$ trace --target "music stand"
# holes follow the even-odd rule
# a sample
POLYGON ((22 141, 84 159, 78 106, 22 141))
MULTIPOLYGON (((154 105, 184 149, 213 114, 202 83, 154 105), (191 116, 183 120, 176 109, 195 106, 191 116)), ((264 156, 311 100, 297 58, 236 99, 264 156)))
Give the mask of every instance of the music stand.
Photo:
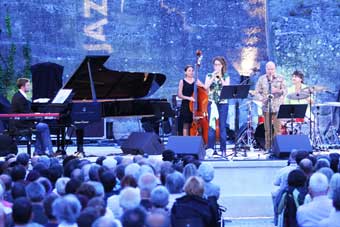
POLYGON ((280 104, 279 110, 277 116, 278 119, 286 118, 290 118, 291 120, 291 132, 293 132, 293 124, 294 118, 304 118, 305 116, 308 104, 282 104, 281 106, 280 104))
POLYGON ((164 142, 164 138, 165 134, 164 131, 164 127, 163 123, 165 119, 171 118, 175 116, 174 110, 171 107, 170 103, 166 101, 163 102, 155 104, 157 105, 153 104, 154 113, 157 118, 159 117, 161 119, 158 121, 159 125, 159 129, 163 130, 161 132, 161 133, 160 137, 162 141, 163 144, 164 142))
MULTIPOLYGON (((250 84, 248 85, 233 85, 223 86, 221 92, 220 97, 221 101, 223 99, 243 99, 248 97, 249 90, 250 88, 250 84)), ((235 141, 234 156, 238 155, 237 154, 236 147, 236 143, 237 139, 235 136, 235 141)), ((238 132, 235 132, 235 134, 236 136, 238 132)), ((246 150, 245 152, 245 157, 246 155, 246 150)))

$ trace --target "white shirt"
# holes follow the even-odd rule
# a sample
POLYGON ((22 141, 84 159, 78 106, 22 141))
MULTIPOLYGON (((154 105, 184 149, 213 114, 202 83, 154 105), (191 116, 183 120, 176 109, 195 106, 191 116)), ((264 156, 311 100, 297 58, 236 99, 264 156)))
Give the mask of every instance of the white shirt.
POLYGON ((334 209, 332 205, 332 200, 331 200, 326 196, 328 195, 322 195, 324 196, 320 196, 313 198, 312 202, 303 205, 298 208, 296 217, 297 219, 298 225, 301 227, 319 227, 318 223, 322 220, 329 217, 332 210, 334 209))
POLYGON ((340 211, 335 211, 337 212, 331 212, 330 216, 328 217, 330 218, 327 218, 319 222, 319 227, 340 227, 340 211))

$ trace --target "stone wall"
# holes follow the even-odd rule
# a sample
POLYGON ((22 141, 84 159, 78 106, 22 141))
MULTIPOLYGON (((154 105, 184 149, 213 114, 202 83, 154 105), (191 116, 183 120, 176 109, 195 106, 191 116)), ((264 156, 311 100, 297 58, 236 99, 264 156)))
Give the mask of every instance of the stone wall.
MULTIPOLYGON (((112 55, 106 67, 118 70, 163 72, 167 77, 167 81, 164 87, 158 92, 157 96, 169 98, 170 94, 176 94, 178 81, 183 77, 184 65, 195 63, 195 53, 197 49, 201 49, 204 56, 200 73, 202 80, 206 73, 212 70, 212 57, 218 55, 222 55, 226 57, 230 66, 228 71, 239 81, 238 74, 249 75, 254 67, 258 66, 259 62, 266 58, 266 49, 264 11, 264 0, 221 1, 193 0, 188 1, 172 0, 146 1, 142 0, 134 1, 81 0, 73 1, 41 1, 36 0, 28 1, 24 0, 2 1, 0 11, 0 26, 4 27, 3 20, 6 10, 9 12, 13 26, 13 41, 19 45, 25 42, 29 42, 32 49, 32 64, 47 61, 55 62, 64 66, 64 79, 71 75, 86 54, 107 54, 112 55)), ((5 47, 9 41, 3 34, 0 38, 0 44, 5 47)), ((20 69, 20 61, 16 64, 20 69)))
MULTIPOLYGON (((278 70, 286 77, 289 85, 292 72, 296 69, 302 70, 305 74, 305 83, 312 86, 317 85, 326 87, 328 91, 317 93, 314 98, 316 103, 323 103, 326 101, 336 101, 338 92, 340 89, 340 70, 338 66, 340 61, 340 2, 336 0, 311 0, 307 1, 301 0, 290 1, 278 0, 269 0, 269 13, 270 48, 272 51, 272 58, 279 65, 278 70)), ((331 119, 331 107, 322 107, 320 110, 320 122, 321 130, 324 131, 331 119)), ((335 125, 338 125, 338 121, 339 113, 336 113, 335 125)))

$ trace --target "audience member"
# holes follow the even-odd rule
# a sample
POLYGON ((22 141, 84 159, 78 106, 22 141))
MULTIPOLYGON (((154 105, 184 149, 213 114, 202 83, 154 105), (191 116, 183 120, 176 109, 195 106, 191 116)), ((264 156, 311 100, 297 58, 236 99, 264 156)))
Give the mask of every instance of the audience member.
POLYGON ((38 223, 42 225, 45 225, 48 221, 48 219, 44 212, 43 205, 43 201, 45 197, 46 193, 45 189, 42 184, 41 184, 37 182, 30 182, 26 187, 26 194, 32 205, 33 221, 38 223))
POLYGON ((299 226, 304 227, 317 226, 319 222, 329 216, 332 209, 332 202, 327 196, 328 189, 329 187, 327 177, 321 173, 316 172, 312 175, 310 179, 309 186, 309 193, 312 199, 311 202, 303 205, 298 208, 296 217, 299 226))
POLYGON ((13 212, 12 213, 12 218, 15 225, 15 227, 23 226, 30 227, 42 227, 42 225, 32 222, 31 223, 32 213, 32 207, 31 202, 26 198, 22 197, 15 200, 12 208, 13 212))
POLYGON ((144 209, 144 208, 137 206, 137 207, 130 209, 126 210, 123 214, 121 218, 122 226, 125 227, 144 227, 145 225, 146 217, 147 215, 145 210, 144 209))
POLYGON ((220 195, 220 187, 217 185, 211 182, 214 178, 214 169, 212 165, 208 163, 203 163, 199 166, 198 171, 198 173, 200 177, 204 180, 204 198, 215 197, 217 201, 218 200, 220 195))
POLYGON ((55 200, 52 205, 52 213, 56 218, 60 227, 68 226, 69 227, 77 227, 77 223, 76 222, 78 217, 79 217, 81 209, 81 205, 78 199, 73 195, 66 195, 55 200))
POLYGON ((318 223, 318 227, 340 227, 340 188, 336 188, 338 189, 335 189, 332 195, 332 202, 333 206, 335 209, 335 211, 331 213, 329 217, 324 219, 318 223))

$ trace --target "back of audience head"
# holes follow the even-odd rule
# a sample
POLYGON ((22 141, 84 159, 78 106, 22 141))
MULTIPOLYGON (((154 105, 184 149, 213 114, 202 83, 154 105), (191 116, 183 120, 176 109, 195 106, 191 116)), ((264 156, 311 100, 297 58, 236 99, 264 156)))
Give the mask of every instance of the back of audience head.
POLYGON ((340 173, 335 173, 331 178, 329 185, 329 193, 331 199, 333 195, 333 194, 336 189, 340 188, 340 173))
POLYGON ((172 163, 168 161, 164 161, 161 165, 160 168, 161 182, 164 186, 166 182, 166 179, 167 175, 174 172, 175 171, 173 167, 173 164, 172 163))
POLYGON ((146 211, 141 207, 135 207, 137 208, 130 209, 125 211, 122 216, 121 218, 122 226, 127 227, 143 227, 145 226, 146 218, 146 211))
POLYGON ((92 225, 92 227, 119 227, 115 221, 110 218, 106 217, 101 217, 97 219, 92 225))
POLYGON ((82 195, 86 196, 89 200, 90 199, 96 196, 96 191, 95 187, 87 182, 83 182, 77 190, 76 193, 82 195))
POLYGON ((95 197, 97 197, 104 198, 105 192, 104 188, 102 184, 102 183, 95 181, 87 181, 89 182, 85 182, 93 186, 95 190, 95 197))
POLYGON ((109 170, 114 171, 116 169, 117 165, 117 160, 113 157, 107 157, 104 161, 103 159, 102 165, 108 168, 109 170))
POLYGON ((156 187, 158 183, 157 178, 153 175, 155 174, 149 173, 145 173, 139 177, 138 184, 138 188, 139 186, 140 190, 149 194, 150 194, 152 190, 156 187))
POLYGON ((59 224, 61 223, 74 224, 76 221, 80 213, 81 209, 81 205, 78 199, 73 195, 65 195, 67 196, 60 197, 55 200, 52 205, 52 213, 56 218, 59 224))
POLYGON ((184 179, 188 179, 191 176, 197 176, 198 174, 197 168, 195 164, 191 163, 187 164, 185 167, 184 165, 183 172, 183 176, 186 178, 184 179))
POLYGON ((70 178, 66 177, 62 177, 58 179, 55 184, 55 188, 58 195, 62 196, 66 194, 66 185, 70 180, 70 178))
POLYGON ((133 209, 139 206, 141 201, 140 191, 138 188, 126 187, 128 188, 124 188, 120 193, 119 198, 119 203, 123 210, 126 210, 133 209))
POLYGON ((166 208, 169 202, 169 196, 170 194, 166 187, 162 186, 158 186, 152 190, 151 195, 151 201, 152 205, 156 208, 166 208))
POLYGON ((65 193, 68 194, 75 194, 79 187, 81 186, 82 182, 80 180, 76 179, 70 179, 66 184, 65 189, 65 193))
POLYGON ((310 155, 309 154, 307 151, 299 150, 298 152, 297 150, 296 157, 296 162, 299 166, 301 160, 306 158, 310 155))
POLYGON ((121 188, 129 187, 133 187, 136 188, 137 186, 137 182, 135 178, 131 175, 126 175, 122 178, 121 183, 121 188))
POLYGON ((331 179, 331 178, 334 173, 332 169, 328 167, 323 167, 321 168, 317 171, 323 174, 327 177, 329 183, 331 179))
POLYGON ((26 168, 24 166, 20 165, 18 165, 14 166, 11 170, 11 177, 13 182, 20 181, 24 180, 26 176, 26 168))
POLYGON ((24 153, 19 153, 16 158, 17 163, 25 167, 27 167, 29 162, 29 155, 27 153, 23 152, 24 153))
POLYGON ((199 166, 198 171, 199 175, 205 182, 209 182, 213 180, 214 176, 214 169, 212 165, 208 163, 203 163, 199 166))
POLYGON ((340 211, 340 188, 337 188, 333 193, 332 197, 333 203, 333 205, 336 210, 336 211, 340 211))
POLYGON ((334 173, 338 172, 338 168, 339 162, 340 154, 336 153, 331 153, 329 154, 330 162, 330 167, 333 171, 334 173))
POLYGON ((34 170, 29 171, 26 177, 26 179, 28 182, 32 182, 35 181, 40 177, 41 177, 40 173, 37 171, 33 169, 34 170))
POLYGON ((55 185, 56 181, 63 176, 63 167, 59 164, 52 164, 49 169, 48 172, 48 179, 51 181, 52 185, 55 185))
POLYGON ((30 182, 26 187, 26 191, 27 197, 32 203, 39 202, 43 201, 44 198, 46 193, 45 189, 43 185, 37 182, 30 182))
POLYGON ((302 187, 306 185, 307 178, 303 171, 298 169, 294 169, 296 170, 292 170, 288 175, 288 185, 292 187, 302 187))
POLYGON ((13 222, 17 225, 25 225, 29 223, 31 219, 32 215, 32 205, 30 201, 26 198, 24 197, 20 197, 15 200, 13 205, 12 208, 12 216, 13 222))
POLYGON ((13 199, 14 200, 21 197, 26 197, 26 193, 25 186, 23 183, 19 182, 15 182, 12 186, 11 193, 11 195, 13 199))
POLYGON ((0 181, 2 181, 5 187, 5 191, 9 191, 11 189, 12 185, 12 180, 10 176, 6 174, 1 174, 0 177, 0 181))
POLYGON ((188 195, 197 196, 202 197, 204 192, 204 182, 200 177, 194 176, 192 177, 190 177, 186 182, 184 186, 184 192, 188 195))
POLYGON ((171 194, 181 193, 182 192, 185 181, 184 176, 180 173, 176 171, 175 172, 168 174, 166 178, 166 182, 165 185, 171 194))
POLYGON ((106 158, 106 156, 101 156, 97 158, 95 163, 101 166, 103 165, 103 162, 106 158))
POLYGON ((125 166, 121 164, 119 164, 116 168, 115 170, 116 176, 118 179, 119 180, 121 181, 125 174, 125 166))
POLYGON ((296 163, 296 156, 298 152, 299 151, 295 149, 291 149, 293 150, 291 151, 289 156, 288 163, 291 164, 296 163))
POLYGON ((92 225, 99 216, 100 218, 100 215, 98 211, 93 207, 87 207, 83 210, 82 210, 78 218, 77 219, 77 223, 78 227, 91 227, 92 225))
POLYGON ((101 166, 97 164, 92 164, 89 170, 89 179, 92 181, 97 181, 101 180, 99 178, 99 170, 101 166))
POLYGON ((319 196, 326 195, 329 187, 328 181, 327 177, 324 174, 317 172, 311 176, 309 183, 309 191, 312 198, 319 196))
POLYGON ((299 164, 300 169, 308 176, 312 176, 311 175, 313 172, 313 165, 311 160, 307 158, 303 159, 302 159, 299 164))
POLYGON ((146 219, 146 227, 170 227, 170 220, 169 216, 166 211, 158 209, 156 209, 149 213, 146 219))
POLYGON ((43 202, 44 212, 46 215, 49 221, 55 221, 56 219, 54 215, 53 216, 52 207, 53 202, 59 197, 55 194, 52 193, 50 194, 46 197, 44 198, 43 202))
POLYGON ((36 182, 40 183, 45 189, 46 194, 49 194, 51 191, 52 193, 53 187, 49 179, 44 177, 39 177, 41 178, 38 178, 36 182))
POLYGON ((107 204, 106 204, 105 200, 99 197, 96 197, 92 198, 92 199, 88 201, 87 206, 88 207, 92 207, 94 208, 99 212, 100 216, 104 216, 106 212, 106 208, 107 204))
POLYGON ((116 185, 116 178, 115 174, 111 171, 107 171, 102 174, 101 173, 100 179, 106 193, 112 192, 113 190, 116 185))
POLYGON ((176 155, 174 151, 170 150, 164 150, 162 154, 162 160, 165 161, 174 162, 176 159, 176 155))
POLYGON ((314 169, 314 171, 318 171, 320 169, 324 167, 326 167, 330 168, 330 163, 328 159, 324 158, 319 158, 316 163, 314 169))
POLYGON ((127 165, 125 169, 125 173, 124 174, 125 176, 130 175, 134 177, 137 182, 140 175, 140 165, 136 163, 132 163, 128 165, 127 165))

